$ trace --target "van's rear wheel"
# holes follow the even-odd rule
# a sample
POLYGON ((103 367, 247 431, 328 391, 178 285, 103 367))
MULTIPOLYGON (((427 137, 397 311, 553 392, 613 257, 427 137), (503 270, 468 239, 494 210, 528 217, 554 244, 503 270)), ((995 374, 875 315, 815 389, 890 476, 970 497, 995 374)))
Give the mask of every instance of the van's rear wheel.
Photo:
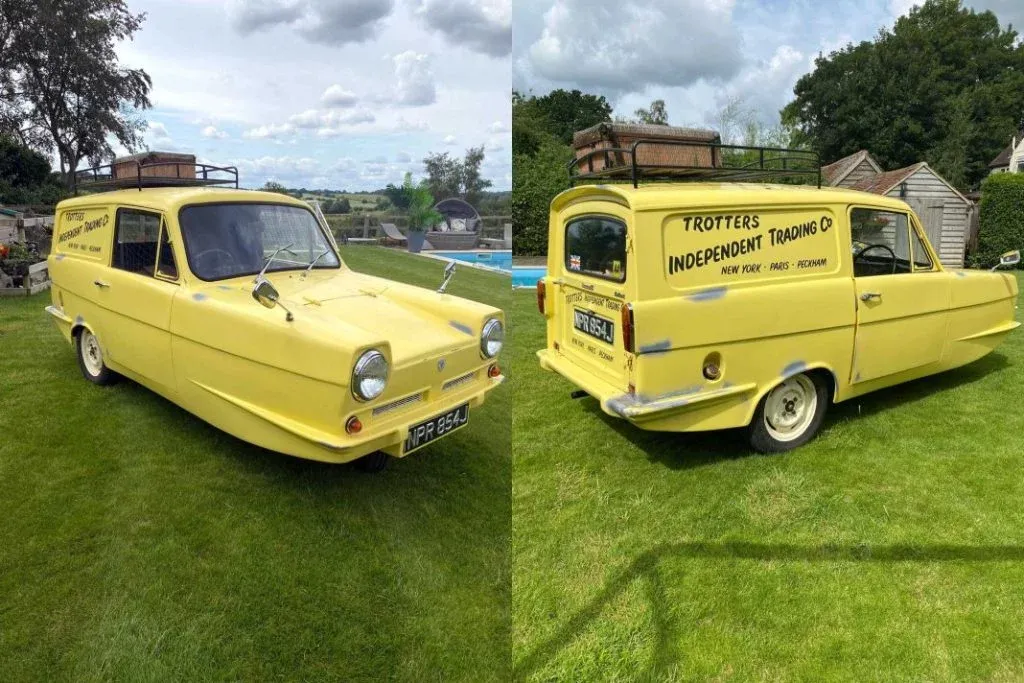
POLYGON ((353 465, 358 469, 364 472, 371 473, 377 473, 383 471, 387 466, 391 458, 388 454, 380 451, 376 451, 353 461, 353 465))
POLYGON ((749 429, 750 443, 755 450, 764 453, 777 453, 792 450, 810 441, 820 428, 829 404, 828 384, 815 373, 802 373, 786 379, 766 394, 759 405, 749 429))
POLYGON ((103 360, 103 355, 97 337, 89 330, 83 327, 74 337, 78 360, 81 371, 84 377, 91 382, 98 385, 110 385, 117 381, 118 375, 107 367, 103 360))

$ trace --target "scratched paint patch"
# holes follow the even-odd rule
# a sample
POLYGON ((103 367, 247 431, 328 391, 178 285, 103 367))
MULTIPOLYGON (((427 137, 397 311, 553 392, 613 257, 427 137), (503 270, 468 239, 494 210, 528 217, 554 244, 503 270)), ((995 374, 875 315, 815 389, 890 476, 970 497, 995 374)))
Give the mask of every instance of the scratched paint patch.
POLYGON ((638 351, 642 354, 650 354, 668 351, 671 349, 671 339, 666 339, 649 344, 642 345, 638 351))
POLYGON ((468 335, 472 335, 473 333, 471 328, 457 321, 449 321, 450 326, 468 335))
POLYGON ((806 362, 800 360, 796 360, 784 367, 782 371, 782 376, 786 377, 803 372, 807 368, 806 362))
POLYGON ((687 296, 687 299, 694 302, 701 302, 717 300, 723 298, 726 294, 728 288, 725 286, 720 286, 706 289, 696 292, 687 296))
POLYGON ((200 302, 205 300, 208 298, 206 294, 200 293, 197 293, 193 294, 193 299, 200 302))

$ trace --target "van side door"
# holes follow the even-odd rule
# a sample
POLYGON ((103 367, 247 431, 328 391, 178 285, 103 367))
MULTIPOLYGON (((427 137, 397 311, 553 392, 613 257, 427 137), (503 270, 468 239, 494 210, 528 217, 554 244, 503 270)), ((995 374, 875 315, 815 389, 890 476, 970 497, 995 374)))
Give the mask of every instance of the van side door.
POLYGON ((945 341, 951 291, 949 281, 909 212, 871 207, 851 207, 849 211, 852 241, 851 249, 857 311, 857 324, 851 376, 851 383, 867 382, 940 362, 945 341))
POLYGON ((123 207, 117 208, 110 268, 105 269, 96 282, 98 299, 106 310, 106 321, 103 340, 106 352, 113 363, 164 389, 173 390, 174 384, 170 338, 170 318, 173 298, 179 290, 177 266, 162 213, 123 207))

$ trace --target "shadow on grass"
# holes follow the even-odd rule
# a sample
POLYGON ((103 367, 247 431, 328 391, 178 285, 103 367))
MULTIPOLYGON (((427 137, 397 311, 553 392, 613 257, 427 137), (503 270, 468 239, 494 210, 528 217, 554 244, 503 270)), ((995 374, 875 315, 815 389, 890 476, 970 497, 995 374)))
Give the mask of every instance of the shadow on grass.
POLYGON ((608 582, 598 595, 574 614, 554 633, 513 665, 513 678, 521 680, 540 670, 576 639, 590 623, 595 622, 605 607, 614 601, 635 581, 644 581, 655 631, 653 656, 646 672, 637 672, 637 680, 658 680, 679 659, 675 625, 672 621, 670 607, 658 569, 662 559, 733 560, 800 562, 936 563, 941 562, 1024 562, 1024 546, 1009 545, 981 546, 940 545, 926 546, 899 545, 881 546, 860 545, 850 546, 831 545, 807 546, 745 542, 712 543, 696 541, 659 545, 641 554, 615 578, 608 582))
MULTIPOLYGON (((745 429, 682 433, 645 431, 624 420, 610 416, 602 411, 597 401, 589 397, 581 399, 584 409, 596 416, 646 454, 651 461, 674 470, 691 469, 719 462, 760 455, 749 447, 745 429)), ((969 365, 883 389, 832 406, 826 416, 824 427, 912 404, 943 392, 969 385, 1012 365, 1003 353, 993 352, 969 365)))

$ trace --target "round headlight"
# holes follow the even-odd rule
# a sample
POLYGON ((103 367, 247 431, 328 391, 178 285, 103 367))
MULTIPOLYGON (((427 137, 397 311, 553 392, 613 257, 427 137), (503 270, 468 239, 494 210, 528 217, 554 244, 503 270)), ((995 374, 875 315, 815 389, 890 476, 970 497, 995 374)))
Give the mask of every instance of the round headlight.
POLYGON ((354 367, 352 378, 352 392, 357 399, 365 401, 373 400, 381 395, 386 387, 388 376, 388 361, 381 352, 374 350, 370 350, 363 353, 358 359, 354 367))
POLYGON ((480 347, 482 355, 486 358, 494 358, 502 350, 504 338, 504 332, 502 323, 496 319, 490 319, 484 326, 481 335, 480 347))

